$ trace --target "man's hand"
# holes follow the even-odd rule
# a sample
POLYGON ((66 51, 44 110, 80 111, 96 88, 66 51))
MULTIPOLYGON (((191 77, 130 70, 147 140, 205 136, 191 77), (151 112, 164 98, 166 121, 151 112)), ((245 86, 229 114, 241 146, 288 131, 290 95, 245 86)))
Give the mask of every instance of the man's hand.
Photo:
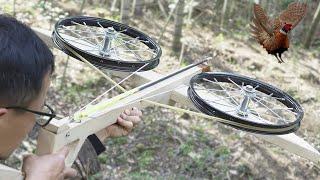
POLYGON ((116 137, 128 135, 132 130, 134 126, 135 126, 141 121, 140 116, 142 116, 142 112, 136 108, 135 107, 131 109, 133 110, 126 109, 117 119, 117 122, 114 124, 105 128, 105 131, 108 137, 116 137))
POLYGON ((62 148, 60 151, 54 154, 44 155, 45 156, 28 155, 24 157, 23 162, 22 170, 26 175, 26 180, 62 180, 65 178, 75 177, 77 173, 74 169, 67 167, 65 167, 65 159, 69 151, 67 148, 62 148))

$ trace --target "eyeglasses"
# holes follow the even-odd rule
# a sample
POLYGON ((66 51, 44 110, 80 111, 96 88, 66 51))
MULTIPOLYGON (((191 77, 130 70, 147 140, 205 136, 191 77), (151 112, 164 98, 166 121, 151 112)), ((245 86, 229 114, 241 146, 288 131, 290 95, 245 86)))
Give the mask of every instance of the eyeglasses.
POLYGON ((34 114, 41 116, 41 118, 36 118, 36 123, 43 127, 49 124, 52 119, 56 117, 56 113, 54 111, 49 105, 45 104, 42 112, 38 111, 31 110, 26 108, 17 106, 13 106, 5 107, 7 109, 14 109, 21 110, 33 113, 34 114))

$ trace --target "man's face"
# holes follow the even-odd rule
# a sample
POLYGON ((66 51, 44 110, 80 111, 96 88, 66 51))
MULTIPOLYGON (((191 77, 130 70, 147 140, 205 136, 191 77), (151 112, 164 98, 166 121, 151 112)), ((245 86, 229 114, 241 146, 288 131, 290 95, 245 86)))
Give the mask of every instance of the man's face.
MULTIPOLYGON (((15 150, 26 136, 32 129, 35 124, 35 118, 36 118, 34 114, 29 112, 19 111, 11 109, 0 108, 0 159, 5 159, 9 157, 11 153, 15 150)), ((44 78, 44 79, 41 91, 38 97, 31 102, 28 108, 28 109, 37 111, 41 111, 43 107, 46 96, 50 83, 50 77, 49 72, 44 78)))

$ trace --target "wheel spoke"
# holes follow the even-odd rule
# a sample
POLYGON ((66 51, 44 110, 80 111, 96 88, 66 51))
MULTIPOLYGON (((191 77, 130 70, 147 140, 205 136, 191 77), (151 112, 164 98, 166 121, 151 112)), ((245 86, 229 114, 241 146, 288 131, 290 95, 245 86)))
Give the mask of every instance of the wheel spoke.
POLYGON ((78 44, 82 44, 81 45, 90 47, 95 48, 98 46, 90 42, 85 40, 86 39, 75 39, 63 38, 66 40, 70 42, 74 42, 78 44), (81 40, 87 43, 89 44, 85 44, 77 41, 81 40), (91 46, 89 46, 90 43, 91 46))
POLYGON ((231 96, 225 88, 220 85, 220 83, 218 83, 218 82, 214 77, 214 79, 223 90, 225 90, 225 92, 237 106, 238 105, 240 104, 232 97, 231 96))
MULTIPOLYGON (((220 83, 218 81, 216 82, 210 80, 206 78, 203 78, 203 80, 214 84, 217 84, 221 87, 220 83)), ((239 89, 230 87, 226 87, 235 91, 239 91, 239 89)), ((221 89, 223 89, 222 87, 221 89)))
MULTIPOLYGON (((218 89, 206 88, 202 87, 204 88, 196 87, 194 87, 194 89, 202 90, 213 91, 220 92, 224 92, 224 90, 218 89)), ((228 92, 240 92, 240 90, 231 90, 228 92)))
MULTIPOLYGON (((146 52, 146 50, 144 49, 139 49, 135 50, 121 50, 124 52, 146 52)), ((157 55, 153 52, 152 53, 153 55, 157 55)), ((150 51, 150 53, 151 53, 151 52, 150 51)))
MULTIPOLYGON (((71 29, 67 28, 67 26, 62 25, 57 29, 60 30, 58 29, 72 32, 84 33, 88 33, 88 31, 84 31, 79 29, 71 29)), ((99 32, 95 33, 98 35, 96 36, 102 36, 105 34, 101 32, 102 33, 97 33, 99 32)))
MULTIPOLYGON (((262 119, 262 118, 258 111, 257 112, 256 104, 253 104, 253 109, 254 107, 253 111, 257 113, 258 117, 260 120, 264 121, 264 119, 262 119)), ((252 110, 249 109, 249 110, 252 114, 252 110)))
MULTIPOLYGON (((111 48, 110 49, 110 50, 114 50, 114 49, 122 46, 122 44, 120 44, 111 48)), ((129 41, 135 40, 133 39, 129 41)))
MULTIPOLYGON (((228 79, 231 83, 235 85, 241 90, 242 90, 242 87, 241 87, 228 77, 228 79)), ((243 82, 242 81, 242 83, 243 83, 243 82)))
MULTIPOLYGON (((281 116, 277 113, 275 112, 266 105, 264 103, 257 101, 257 103, 263 106, 268 110, 278 117, 279 118, 281 119, 281 116)), ((253 102, 255 102, 254 100, 253 102)), ((255 98, 254 97, 254 99, 255 99, 255 98)))
POLYGON ((236 107, 236 106, 228 104, 219 103, 215 101, 206 99, 203 99, 206 101, 210 103, 213 103, 221 105, 228 107, 232 107, 232 108, 236 107))
MULTIPOLYGON (((137 38, 132 38, 135 39, 137 41, 142 42, 144 44, 145 43, 149 43, 149 41, 147 40, 142 40, 138 38, 140 37, 135 37, 137 38)), ((121 39, 127 38, 128 37, 123 35, 125 34, 121 34, 119 35, 124 38, 121 39)))
POLYGON ((123 46, 127 49, 129 50, 128 51, 132 53, 133 55, 134 53, 134 55, 138 60, 143 61, 143 59, 137 54, 129 48, 126 46, 128 45, 124 44, 118 40, 116 38, 116 42, 117 40, 121 45, 122 43, 122 47, 123 46))
POLYGON ((86 27, 88 28, 90 34, 92 35, 90 36, 95 38, 93 39, 95 40, 97 44, 99 44, 99 40, 96 38, 98 37, 92 36, 93 35, 95 34, 93 32, 90 27, 89 29, 85 22, 83 22, 86 27))
MULTIPOLYGON (((93 46, 100 46, 97 44, 95 44, 85 39, 81 39, 83 37, 81 35, 75 32, 71 31, 69 32, 71 32, 77 36, 79 36, 74 38, 80 38, 80 41, 81 40, 92 45, 93 46)), ((65 38, 63 39, 67 39, 69 38, 65 38)), ((76 39, 72 40, 75 41, 75 40, 76 39)), ((79 43, 78 41, 77 43, 79 43)))
MULTIPOLYGON (((218 101, 229 100, 233 97, 222 97, 223 98, 215 99, 214 100, 215 102, 218 101)), ((218 96, 220 97, 222 96, 218 96)), ((227 102, 228 102, 229 101, 227 101, 227 102)))
POLYGON ((272 102, 268 101, 267 101, 265 97, 259 98, 261 97, 256 96, 256 99, 258 99, 258 102, 262 102, 263 101, 276 107, 277 106, 279 106, 279 104, 276 104, 272 102))
MULTIPOLYGON (((120 40, 125 44, 129 44, 139 48, 141 48, 135 44, 131 43, 132 40, 137 40, 137 38, 127 41, 124 40, 120 38, 118 39, 120 40)), ((151 53, 155 53, 153 52, 148 49, 144 49, 147 51, 151 53)))
MULTIPOLYGON (((282 117, 278 118, 280 117, 275 116, 272 114, 267 113, 267 111, 263 112, 261 112, 259 113, 265 116, 268 116, 272 118, 277 120, 281 119, 281 120, 286 122, 289 120, 287 120, 282 117)), ((271 123, 271 121, 267 121, 266 119, 261 119, 265 121, 263 122, 267 122, 271 123)))

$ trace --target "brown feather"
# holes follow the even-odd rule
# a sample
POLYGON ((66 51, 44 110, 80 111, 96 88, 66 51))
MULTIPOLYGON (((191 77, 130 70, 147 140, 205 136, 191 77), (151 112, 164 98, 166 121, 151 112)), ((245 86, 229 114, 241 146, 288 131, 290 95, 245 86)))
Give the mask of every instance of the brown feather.
POLYGON ((273 23, 273 29, 274 33, 275 31, 279 31, 282 27, 283 25, 280 20, 279 17, 277 17, 273 20, 272 25, 273 23))
POLYGON ((263 29, 270 35, 272 35, 273 32, 271 26, 270 28, 269 19, 265 12, 261 6, 257 4, 254 4, 254 15, 257 20, 260 24, 263 29))
POLYGON ((257 41, 262 45, 265 40, 270 38, 270 36, 261 25, 256 18, 253 18, 253 24, 250 24, 251 28, 251 32, 256 36, 254 36, 257 41))
POLYGON ((288 23, 292 24, 292 29, 298 24, 305 15, 306 13, 307 8, 307 4, 305 3, 294 2, 289 4, 287 9, 280 14, 279 18, 282 23, 288 23))

